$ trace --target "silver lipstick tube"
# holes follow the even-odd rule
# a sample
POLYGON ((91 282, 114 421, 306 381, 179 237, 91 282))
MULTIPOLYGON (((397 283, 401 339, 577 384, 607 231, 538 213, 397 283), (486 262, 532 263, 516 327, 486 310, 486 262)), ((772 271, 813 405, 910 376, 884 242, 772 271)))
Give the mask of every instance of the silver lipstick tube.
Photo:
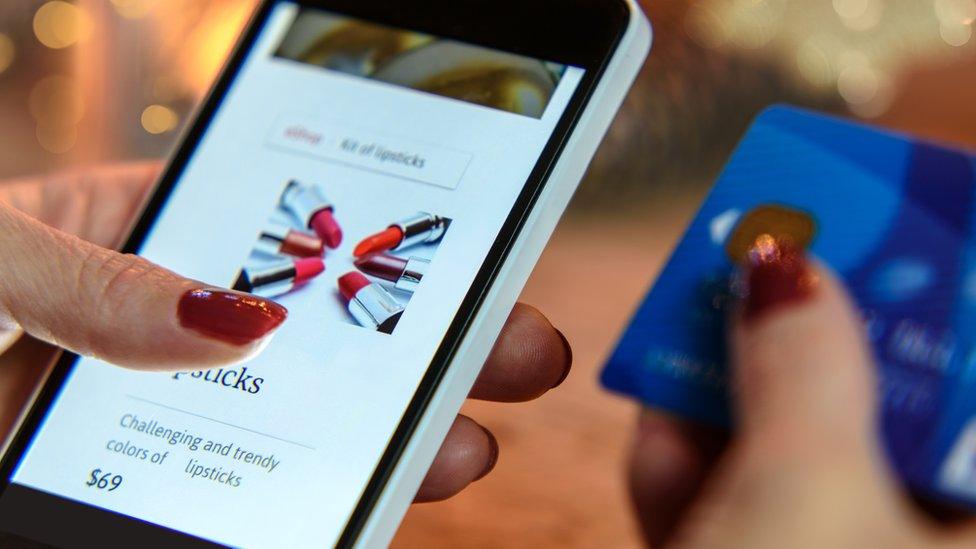
POLYGON ((450 222, 449 219, 433 214, 425 212, 418 212, 417 214, 391 225, 400 229, 404 235, 402 241, 392 250, 398 250, 419 244, 436 242, 443 237, 450 222))
POLYGON ((429 260, 417 257, 410 257, 407 262, 404 272, 396 282, 394 286, 396 289, 411 293, 415 292, 427 270, 430 264, 429 260))
POLYGON ((271 256, 277 256, 281 255, 281 247, 291 228, 274 222, 268 224, 263 230, 254 248, 254 250, 263 254, 271 256))
POLYGON ((265 267, 245 268, 234 285, 233 289, 250 293, 263 297, 270 298, 280 296, 289 292, 293 289, 297 273, 293 262, 289 261, 265 267))
POLYGON ((371 283, 361 289, 348 303, 348 310, 360 325, 368 328, 372 328, 387 334, 392 333, 404 310, 403 306, 381 286, 375 283, 371 283))
POLYGON ((290 180, 281 196, 280 203, 281 207, 290 213, 305 227, 309 227, 314 216, 322 210, 334 210, 334 204, 327 198, 319 185, 315 184, 304 184, 296 180, 290 180))

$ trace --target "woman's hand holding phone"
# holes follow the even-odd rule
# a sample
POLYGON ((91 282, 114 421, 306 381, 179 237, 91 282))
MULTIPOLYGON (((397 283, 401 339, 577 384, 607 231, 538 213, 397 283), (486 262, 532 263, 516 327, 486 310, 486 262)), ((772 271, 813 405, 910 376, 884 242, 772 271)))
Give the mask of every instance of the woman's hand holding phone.
MULTIPOLYGON (((32 336, 82 354, 95 356, 122 366, 151 370, 195 369, 245 360, 259 349, 288 316, 283 307, 260 297, 222 289, 184 278, 136 256, 119 254, 104 247, 116 244, 160 168, 158 163, 148 162, 56 175, 40 179, 17 181, 0 186, 0 334, 22 328, 32 336)), ((572 353, 561 334, 536 309, 520 304, 513 311, 470 396, 474 398, 506 402, 532 400, 560 383, 569 371, 572 353)), ((418 502, 448 498, 490 471, 497 460, 498 447, 493 434, 468 417, 459 414, 417 496, 418 502)), ((5 373, 0 377, 0 395, 28 394, 21 385, 36 383, 37 376, 5 373)), ((2 399, 4 407, 20 408, 22 399, 2 399)), ((5 368, 38 368, 37 364, 7 364, 5 368)), ((9 418, 15 409, 2 411, 9 418)))

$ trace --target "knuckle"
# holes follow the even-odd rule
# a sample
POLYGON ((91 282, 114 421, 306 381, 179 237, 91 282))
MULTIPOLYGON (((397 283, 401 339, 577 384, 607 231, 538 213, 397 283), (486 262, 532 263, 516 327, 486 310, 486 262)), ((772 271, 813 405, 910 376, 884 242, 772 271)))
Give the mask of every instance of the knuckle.
POLYGON ((91 245, 85 252, 77 272, 74 293, 82 310, 90 311, 93 318, 98 320, 90 324, 84 335, 84 344, 94 354, 100 354, 100 342, 104 340, 103 336, 113 337, 102 332, 104 327, 110 325, 108 321, 121 315, 146 300, 164 284, 167 272, 144 259, 130 254, 120 254, 96 247, 91 245))
POLYGON ((130 254, 120 254, 98 249, 90 253, 84 262, 79 279, 79 292, 88 295, 98 312, 109 312, 116 311, 134 298, 138 298, 138 293, 145 291, 146 286, 140 282, 152 277, 156 268, 146 260, 130 254))

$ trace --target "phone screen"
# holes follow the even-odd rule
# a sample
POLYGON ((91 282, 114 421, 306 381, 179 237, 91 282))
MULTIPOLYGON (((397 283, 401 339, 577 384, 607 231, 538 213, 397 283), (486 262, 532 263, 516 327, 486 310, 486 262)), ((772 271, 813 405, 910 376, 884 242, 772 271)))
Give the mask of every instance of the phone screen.
POLYGON ((53 495, 219 543, 238 546, 321 546, 339 539, 467 293, 584 75, 584 69, 281 2, 272 6, 235 76, 137 252, 178 273, 216 285, 231 286, 272 298, 289 309, 289 318, 259 356, 237 366, 185 373, 139 373, 87 358, 78 359, 13 471, 9 485, 53 495))

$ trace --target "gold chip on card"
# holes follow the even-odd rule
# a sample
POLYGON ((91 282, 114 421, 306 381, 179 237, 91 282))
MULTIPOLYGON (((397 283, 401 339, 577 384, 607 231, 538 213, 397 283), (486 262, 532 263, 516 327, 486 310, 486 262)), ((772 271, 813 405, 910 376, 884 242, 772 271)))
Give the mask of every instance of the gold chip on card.
POLYGON ((787 243, 799 250, 805 250, 812 242, 816 233, 816 223, 812 215, 800 210, 781 205, 765 204, 756 207, 746 213, 736 224, 725 245, 725 250, 730 259, 738 263, 745 263, 749 253, 761 236, 768 235, 781 243, 787 243))

